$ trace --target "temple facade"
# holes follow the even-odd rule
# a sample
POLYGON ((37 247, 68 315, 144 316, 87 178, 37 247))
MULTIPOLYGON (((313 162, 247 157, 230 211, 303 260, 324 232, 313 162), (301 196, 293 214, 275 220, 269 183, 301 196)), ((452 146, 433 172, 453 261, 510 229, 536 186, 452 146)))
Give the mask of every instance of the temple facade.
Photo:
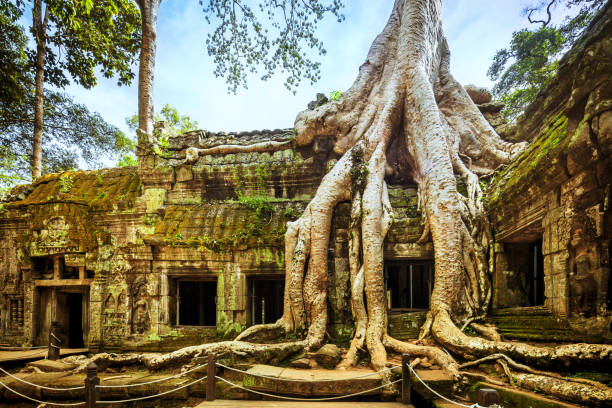
MULTIPOLYGON (((129 350, 161 351, 235 336, 251 324, 274 322, 282 313, 285 267, 284 235, 287 222, 298 218, 337 157, 328 141, 316 140, 311 146, 295 146, 292 129, 233 133, 191 132, 175 136, 164 123, 158 123, 152 136, 141 135, 138 145, 138 166, 45 175, 32 184, 15 187, 3 200, 0 215, 0 343, 15 345, 46 345, 51 322, 57 320, 63 347, 110 351, 129 350), (228 144, 238 146, 262 144, 260 151, 217 154, 215 147, 228 144)), ((500 120, 501 105, 487 100, 478 107, 501 135, 511 141, 531 141, 527 150, 512 164, 484 178, 487 204, 496 242, 490 249, 492 293, 490 320, 498 326, 503 337, 550 341, 612 341, 612 280, 610 276, 612 153, 612 30, 609 22, 592 31, 560 62, 560 81, 549 87, 512 127, 500 120)), ((395 219, 384 244, 389 331, 398 338, 415 338, 429 306, 429 296, 434 283, 433 243, 417 244, 423 230, 416 183, 395 174, 386 175, 395 219)), ((329 251, 328 295, 330 302, 328 334, 339 341, 350 339, 353 330, 349 299, 348 237, 349 203, 341 203, 335 209, 329 251)))

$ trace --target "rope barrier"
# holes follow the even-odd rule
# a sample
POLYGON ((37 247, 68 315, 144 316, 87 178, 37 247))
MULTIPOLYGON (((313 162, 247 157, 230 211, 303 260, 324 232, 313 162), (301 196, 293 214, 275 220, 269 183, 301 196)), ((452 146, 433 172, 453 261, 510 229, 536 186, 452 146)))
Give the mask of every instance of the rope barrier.
POLYGON ((27 396, 15 390, 14 390, 2 382, 0 380, 0 385, 4 386, 6 389, 21 397, 26 399, 40 404, 44 404, 58 406, 62 406, 71 407, 84 405, 86 404, 85 402, 73 403, 58 403, 41 401, 37 399, 27 396))
POLYGON ((359 392, 345 395, 341 396, 318 398, 304 398, 290 397, 278 395, 271 394, 250 389, 233 383, 219 376, 215 376, 215 378, 235 387, 242 390, 256 394, 269 397, 287 400, 300 401, 324 401, 342 399, 360 395, 380 389, 394 384, 402 381, 402 379, 391 382, 382 385, 374 388, 359 392))
POLYGON ((410 364, 408 364, 408 366, 411 371, 420 382, 431 392, 435 395, 449 403, 460 406, 466 408, 487 408, 481 406, 477 403, 470 405, 465 404, 456 402, 451 400, 440 394, 423 381, 416 372, 410 364))
POLYGON ((200 378, 189 383, 168 391, 148 396, 140 397, 129 399, 124 400, 102 401, 97 401, 98 404, 105 404, 124 403, 137 401, 154 398, 169 394, 171 393, 190 386, 199 382, 207 378, 207 376, 203 376, 205 377, 200 378))
POLYGON ((76 387, 60 388, 54 388, 32 383, 28 381, 13 375, 2 368, 0 366, 0 371, 4 373, 6 375, 16 380, 34 387, 53 391, 67 391, 80 390, 86 388, 83 386, 76 387))
MULTIPOLYGON (((251 373, 238 369, 232 367, 226 366, 218 362, 216 365, 225 369, 255 377, 263 378, 268 379, 279 381, 294 382, 298 382, 305 383, 312 382, 311 380, 295 379, 284 378, 267 376, 265 375, 251 373)), ((364 375, 359 376, 345 379, 327 379, 315 380, 318 382, 327 382, 350 381, 368 377, 372 376, 401 367, 401 365, 397 365, 389 368, 386 368, 380 371, 368 373, 364 375)))
POLYGON ((208 365, 208 362, 199 366, 197 366, 187 371, 180 373, 167 377, 146 382, 133 384, 119 385, 96 385, 96 388, 126 388, 152 384, 161 382, 165 381, 186 375, 192 372, 204 367, 208 365))

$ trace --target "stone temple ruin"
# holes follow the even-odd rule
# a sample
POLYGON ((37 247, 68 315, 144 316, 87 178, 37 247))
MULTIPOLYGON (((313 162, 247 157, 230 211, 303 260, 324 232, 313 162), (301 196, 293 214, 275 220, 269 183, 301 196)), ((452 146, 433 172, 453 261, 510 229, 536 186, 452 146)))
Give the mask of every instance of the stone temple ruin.
MULTIPOLYGON (((327 141, 315 141, 311 146, 295 146, 292 129, 231 133, 191 132, 174 136, 163 123, 158 123, 153 138, 141 137, 138 146, 138 168, 129 167, 50 174, 29 185, 17 186, 5 199, 0 214, 0 343, 14 345, 46 345, 51 321, 58 321, 62 346, 100 351, 148 350, 160 351, 232 337, 250 325, 275 321, 282 313, 284 282, 284 235, 286 222, 298 217, 337 158, 327 141), (260 152, 216 154, 214 147, 222 144, 243 145, 270 141, 260 152)), ((496 130, 510 141, 531 140, 530 147, 516 161, 487 178, 486 199, 495 234, 493 292, 490 317, 505 338, 526 340, 612 342, 612 282, 610 272, 612 153, 612 83, 610 69, 611 36, 593 35, 561 61, 560 77, 565 79, 541 95, 514 127, 504 123, 499 114, 502 105, 490 101, 490 96, 472 90, 473 99, 496 130)), ((417 244, 422 228, 415 183, 396 174, 386 175, 395 219, 385 242, 385 268, 390 334, 401 339, 415 338, 425 317, 433 282, 433 244, 417 244)), ((347 234, 350 205, 344 202, 335 209, 329 252, 329 336, 340 341, 350 339, 353 327, 350 309, 347 234)))

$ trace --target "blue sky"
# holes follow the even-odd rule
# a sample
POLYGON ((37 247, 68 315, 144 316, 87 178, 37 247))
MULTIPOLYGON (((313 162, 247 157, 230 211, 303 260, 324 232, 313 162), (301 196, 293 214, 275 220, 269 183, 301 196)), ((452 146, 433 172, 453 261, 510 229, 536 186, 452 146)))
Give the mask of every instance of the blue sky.
MULTIPOLYGON (((256 75, 249 78, 248 89, 239 88, 237 94, 228 94, 224 78, 214 78, 212 59, 207 55, 205 45, 206 34, 210 30, 197 0, 164 0, 160 8, 158 23, 158 37, 154 94, 156 109, 167 103, 198 121, 200 129, 234 131, 291 127, 296 115, 319 92, 347 89, 356 77, 358 67, 363 63, 370 44, 386 23, 393 4, 393 0, 345 0, 345 21, 339 24, 332 18, 326 19, 319 27, 319 37, 325 44, 327 55, 320 58, 322 79, 314 85, 303 82, 295 95, 283 86, 283 76, 277 75, 263 83, 256 75)), ((523 0, 446 0, 444 6, 443 22, 451 50, 451 70, 462 84, 473 84, 490 87, 491 83, 485 75, 495 51, 509 44, 512 32, 525 26, 527 20, 519 14, 528 1, 523 0)), ((91 110, 99 112, 107 121, 127 131, 124 119, 137 111, 137 91, 136 80, 131 87, 117 87, 115 81, 101 79, 98 86, 88 91, 74 84, 65 90, 91 110)))

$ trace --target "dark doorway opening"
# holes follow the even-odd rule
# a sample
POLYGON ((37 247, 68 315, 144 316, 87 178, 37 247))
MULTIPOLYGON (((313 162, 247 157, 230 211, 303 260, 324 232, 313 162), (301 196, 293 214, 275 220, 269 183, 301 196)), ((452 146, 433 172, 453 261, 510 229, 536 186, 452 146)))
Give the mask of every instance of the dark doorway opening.
POLYGON ((544 305, 544 273, 543 266, 542 241, 540 240, 529 245, 529 265, 527 278, 529 290, 529 306, 539 306, 544 305))
POLYGON ((84 348, 83 333, 83 295, 80 293, 69 293, 67 297, 68 315, 68 348, 84 348))
POLYGON ((433 277, 434 265, 433 261, 394 261, 385 263, 385 277, 387 294, 388 308, 397 311, 404 311, 429 309, 429 304, 431 292, 433 288, 433 277))
POLYGON ((178 312, 178 324, 186 326, 216 326, 216 316, 217 312, 216 307, 217 281, 179 281, 177 286, 178 312))
POLYGON ((251 279, 251 318, 252 324, 274 323, 282 316, 283 311, 284 289, 284 279, 251 279))

